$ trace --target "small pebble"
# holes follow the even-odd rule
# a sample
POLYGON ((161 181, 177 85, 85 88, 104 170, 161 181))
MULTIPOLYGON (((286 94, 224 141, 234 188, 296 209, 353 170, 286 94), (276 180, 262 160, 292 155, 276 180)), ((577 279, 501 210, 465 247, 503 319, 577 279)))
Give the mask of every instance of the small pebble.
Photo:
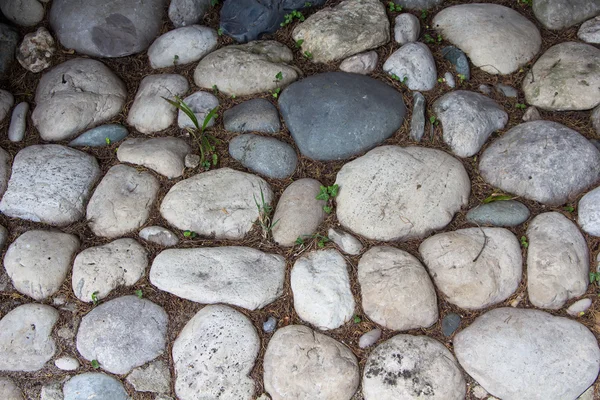
POLYGON ((514 308, 518 306, 523 299, 523 294, 519 294, 517 297, 510 302, 510 306, 514 308))
POLYGON ((461 320, 460 316, 454 313, 450 313, 445 316, 442 321, 442 332, 444 336, 449 337, 459 328, 461 320))
POLYGON ((584 313, 591 307, 592 303, 592 299, 588 298, 584 298, 584 299, 579 300, 568 307, 567 312, 569 315, 574 316, 580 316, 582 312, 584 313))
POLYGON ((200 162, 200 156, 196 154, 187 154, 184 159, 185 167, 188 168, 193 169, 199 166, 200 162))
POLYGON ((140 237, 145 240, 154 243, 167 247, 175 246, 180 242, 176 235, 169 230, 163 227, 157 226, 150 226, 142 229, 139 233, 140 237))
POLYGON ((444 79, 447 85, 451 88, 455 88, 456 84, 455 79, 453 74, 449 72, 446 72, 444 75, 444 79))
POLYGON ((514 87, 507 85, 501 84, 497 84, 495 87, 498 92, 503 94, 505 96, 510 98, 514 98, 518 97, 518 92, 514 87))
POLYGON ((270 316, 263 324, 263 329, 266 333, 270 333, 273 332, 276 328, 277 324, 277 320, 272 316, 270 316))
POLYGON ((463 75, 465 80, 470 80, 470 69, 467 57, 465 53, 456 47, 452 46, 447 46, 442 49, 442 53, 443 57, 451 62, 455 67, 457 74, 463 75))
POLYGON ((505 227, 512 227, 517 226, 525 222, 530 217, 530 210, 523 204, 514 200, 503 200, 480 205, 468 211, 466 217, 467 221, 482 225, 489 225, 505 227))
POLYGON ((60 382, 56 382, 46 385, 44 385, 41 390, 40 396, 40 400, 64 400, 62 388, 62 384, 60 382))
POLYGON ((359 347, 363 349, 373 345, 374 344, 380 339, 382 333, 381 329, 377 328, 376 328, 362 335, 359 340, 359 347))
POLYGON ((411 121, 411 126, 409 135, 411 139, 415 141, 420 142, 424 134, 425 128, 425 99, 423 95, 419 92, 413 92, 413 109, 411 121))
POLYGON ((78 360, 72 357, 62 357, 57 359, 56 359, 54 363, 56 367, 62 370, 68 371, 72 371, 78 369, 80 365, 78 360))
POLYGON ((537 108, 533 106, 530 106, 525 112, 522 118, 522 120, 526 122, 539 120, 542 119, 540 114, 537 108))
POLYGON ((487 95, 490 95, 492 93, 492 89, 487 85, 482 84, 482 85, 479 86, 479 91, 487 95))
POLYGON ((352 235, 343 231, 330 228, 328 232, 328 238, 333 242, 345 253, 352 255, 357 255, 362 251, 363 247, 362 243, 352 235))
POLYGON ((27 114, 29 110, 29 104, 25 102, 20 102, 14 109, 12 113, 9 130, 8 131, 8 137, 11 142, 19 142, 23 140, 25 134, 26 126, 26 120, 27 114))
POLYGON ((394 30, 394 38, 396 42, 400 44, 404 44, 417 41, 420 33, 420 23, 418 18, 412 14, 408 13, 398 14, 395 19, 394 30))
POLYGON ((66 297, 64 296, 57 296, 53 298, 53 304, 57 306, 60 306, 65 304, 66 302, 66 297))
POLYGON ((478 399, 483 399, 487 397, 488 396, 488 392, 482 387, 478 385, 474 387, 472 391, 473 396, 477 398, 478 399))

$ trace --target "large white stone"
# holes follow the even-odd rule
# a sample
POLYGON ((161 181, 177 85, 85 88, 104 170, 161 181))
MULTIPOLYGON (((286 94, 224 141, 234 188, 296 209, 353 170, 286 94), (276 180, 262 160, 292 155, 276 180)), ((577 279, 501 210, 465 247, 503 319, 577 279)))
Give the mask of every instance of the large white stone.
POLYGON ((161 131, 167 129, 175 120, 177 113, 177 108, 164 99, 175 100, 175 96, 182 96, 189 90, 189 85, 186 78, 180 75, 174 74, 160 74, 158 75, 149 75, 142 79, 133 103, 130 108, 127 120, 128 124, 133 126, 140 132, 147 134, 161 131))
POLYGON ((554 309, 559 309, 569 300, 583 295, 587 290, 589 279, 589 253, 586 241, 574 223, 558 212, 549 212, 537 215, 529 224, 527 231, 527 236, 529 243, 527 255, 527 289, 530 301, 535 307, 554 309))
POLYGON ((36 106, 31 116, 33 122, 43 140, 54 141, 68 139, 83 131, 107 121, 119 114, 125 104, 127 93, 125 85, 111 70, 102 63, 92 59, 77 58, 65 62, 53 68, 42 76, 37 86, 35 98, 36 106))
POLYGON ((124 165, 117 165, 110 168, 96 188, 88 204, 86 218, 93 233, 98 236, 112 238, 122 236, 143 226, 149 217, 150 210, 157 196, 160 186, 158 180, 151 174, 147 172, 139 172, 134 168, 124 165))
POLYGON ((22 392, 16 384, 9 378, 0 376, 0 397, 4 400, 24 400, 22 392))
POLYGON ((350 400, 358 388, 359 380, 359 366, 356 358, 350 349, 333 339, 302 325, 291 325, 277 330, 269 342, 264 358, 264 382, 265 388, 272 400, 299 399, 324 400, 350 400))
POLYGON ((135 239, 122 238, 101 246, 87 248, 76 256, 73 266, 72 281, 73 292, 79 300, 90 303, 93 301, 92 294, 96 294, 96 299, 103 299, 113 290, 120 286, 132 286, 144 275, 148 262, 147 252, 135 239))
POLYGON ((198 174, 179 182, 173 186, 164 198, 160 208, 161 215, 171 224, 179 229, 193 231, 202 236, 213 236, 218 239, 242 239, 251 228, 259 216, 257 204, 262 202, 262 195, 266 204, 271 204, 273 199, 273 193, 268 183, 261 178, 254 175, 227 168, 222 168, 198 174))
POLYGON ((539 310, 508 308, 499 308, 485 313, 454 337, 454 349, 458 360, 465 371, 491 394, 504 400, 556 400, 575 399, 596 380, 600 366, 600 351, 596 338, 586 327, 575 321, 561 317, 556 317, 539 310))
POLYGON ((169 249, 158 254, 154 260, 150 272, 150 282, 159 289, 173 294, 179 297, 205 304, 226 303, 252 310, 261 308, 277 299, 282 294, 285 276, 285 261, 282 256, 264 253, 250 247, 225 247, 182 249, 169 249))
POLYGON ((362 256, 358 264, 358 279, 360 286, 363 310, 368 317, 375 322, 391 330, 406 330, 431 327, 438 319, 437 298, 433 284, 425 269, 417 258, 406 252, 392 247, 380 246, 373 247, 362 256))
POLYGON ((23 148, 14 158, 11 177, 8 183, 8 187, 0 203, 0 212, 8 216, 59 226, 67 225, 83 218, 85 211, 85 204, 90 194, 92 186, 100 176, 100 170, 97 162, 94 157, 83 152, 59 145, 34 145, 23 148))
POLYGON ((418 147, 381 146, 344 165, 337 175, 336 182, 339 186, 339 193, 336 199, 336 211, 339 222, 345 227, 369 239, 390 241, 395 240, 406 240, 423 237, 433 230, 445 227, 452 219, 455 213, 467 204, 470 191, 470 183, 469 178, 462 164, 456 159, 441 150, 418 147))
POLYGON ((209 305, 200 310, 185 326, 173 344, 172 354, 176 374, 175 391, 179 400, 217 399, 253 400, 255 382, 249 377, 260 348, 260 339, 251 321, 245 316, 232 308, 222 305, 209 305))
POLYGON ((148 56, 151 67, 155 69, 187 64, 197 61, 216 48, 218 37, 217 33, 214 29, 204 26, 196 25, 192 25, 172 30, 162 35, 156 39, 148 49, 148 56))
POLYGON ((419 250, 424 262, 433 278, 436 286, 447 298, 449 302, 465 309, 478 309, 485 308, 503 301, 515 292, 521 280, 522 272, 522 260, 520 244, 515 235, 505 228, 468 228, 450 232, 446 232, 434 235, 421 243, 419 250))
POLYGON ((8 275, 12 280, 13 285, 17 291, 40 301, 49 297, 59 290, 70 269, 73 257, 79 248, 79 241, 76 236, 60 232, 36 230, 24 232, 9 247, 4 258, 4 266, 8 275))
POLYGON ((56 350, 55 342, 51 336, 52 330, 59 317, 59 313, 52 307, 45 305, 30 303, 17 307, 6 314, 0 321, 0 371, 22 371, 29 372, 41 370, 54 355, 56 350))
POLYGON ((600 15, 583 23, 578 31, 578 38, 583 41, 588 43, 599 44, 600 42, 600 15))
POLYGON ((541 46, 541 34, 535 25, 525 17, 513 9, 495 4, 487 3, 485 4, 464 4, 452 6, 444 9, 435 16, 432 23, 433 27, 447 40, 454 44, 466 53, 474 65, 491 74, 511 74, 535 57, 541 46))
POLYGON ((183 173, 185 168, 185 156, 191 152, 190 146, 183 139, 172 137, 157 137, 155 138, 137 138, 129 139, 119 145, 117 153, 117 157, 120 161, 144 166, 155 171, 160 174, 170 178, 180 177, 183 173))
POLYGON ((301 53, 310 52, 311 60, 315 62, 324 63, 342 59, 364 51, 376 48, 387 43, 390 38, 390 25, 383 4, 377 0, 344 0, 335 6, 321 9, 296 26, 292 33, 292 37, 295 42, 302 40, 301 53))
POLYGON ((598 187, 585 194, 580 200, 578 206, 578 223, 582 230, 593 236, 600 236, 600 187, 598 187))
POLYGON ((383 70, 401 81, 411 90, 427 91, 432 89, 436 86, 437 80, 437 72, 433 56, 427 45, 419 42, 412 42, 405 44, 393 53, 386 61, 383 66, 383 70))
POLYGON ((600 3, 596 0, 533 0, 532 4, 532 8, 535 16, 542 25, 548 29, 557 30, 563 29, 579 23, 600 13, 600 3))
POLYGON ((393 337, 377 346, 368 357, 363 373, 362 387, 365 400, 395 400, 399 399, 416 400, 426 399, 437 400, 464 400, 466 393, 466 384, 461 371, 452 354, 445 346, 433 339, 426 336, 416 336, 400 334, 393 337))

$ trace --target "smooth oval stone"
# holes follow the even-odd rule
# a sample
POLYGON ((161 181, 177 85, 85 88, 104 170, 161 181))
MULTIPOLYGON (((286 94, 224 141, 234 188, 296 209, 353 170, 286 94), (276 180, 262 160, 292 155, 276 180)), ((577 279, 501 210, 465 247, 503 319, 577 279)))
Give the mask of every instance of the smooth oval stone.
POLYGON ((381 336, 382 332, 381 329, 377 328, 365 333, 360 337, 359 342, 359 347, 363 349, 371 346, 378 341, 381 336))
POLYGON ((274 133, 280 130, 281 127, 279 119, 279 115, 276 107, 267 100, 263 98, 259 98, 246 101, 227 110, 223 114, 223 123, 226 130, 234 132, 248 132, 252 131, 270 133, 274 133))
POLYGON ((264 332, 269 333, 273 332, 276 329, 277 325, 277 320, 272 316, 270 316, 263 324, 263 328, 264 332))
POLYGON ((103 147, 122 140, 128 135, 128 131, 124 126, 117 124, 107 124, 92 129, 85 132, 70 142, 69 141, 69 146, 76 147, 86 146, 91 147, 103 147))
POLYGON ((533 12, 536 18, 542 25, 548 29, 557 30, 563 29, 579 23, 600 13, 600 2, 596 0, 536 0, 532 2, 533 12))
POLYGON ((63 389, 64 396, 64 400, 86 400, 90 399, 99 400, 130 400, 121 382, 113 377, 103 373, 86 373, 77 375, 66 382, 63 389))
POLYGON ((234 138, 229 144, 229 154, 238 161, 245 167, 252 171, 263 175, 267 177, 281 179, 286 178, 293 174, 296 168, 298 159, 294 150, 290 145, 270 137, 266 137, 250 134, 244 134, 234 138))
POLYGON ((11 142, 19 142, 23 140, 25 133, 26 128, 27 114, 29 110, 29 104, 25 102, 21 102, 15 107, 13 111, 9 128, 8 133, 8 137, 11 142))
POLYGON ((504 227, 512 227, 517 226, 523 223, 529 218, 530 212, 528 208, 520 202, 512 200, 507 200, 505 201, 497 201, 481 205, 469 210, 466 217, 467 221, 482 225, 488 225, 504 227))
POLYGON ((470 79, 470 69, 467 57, 463 51, 454 46, 447 46, 442 49, 442 53, 443 57, 451 62, 455 67, 457 74, 464 75, 466 81, 470 79))
POLYGON ((449 337, 458 329, 460 325, 461 319, 459 315, 454 313, 447 314, 442 320, 442 332, 444 336, 449 337))
POLYGON ((279 104, 282 115, 301 153, 310 158, 322 161, 336 160, 348 158, 373 148, 394 134, 401 126, 404 120, 406 110, 401 93, 385 83, 363 75, 340 72, 329 72, 310 76, 302 81, 291 84, 280 96, 279 104))

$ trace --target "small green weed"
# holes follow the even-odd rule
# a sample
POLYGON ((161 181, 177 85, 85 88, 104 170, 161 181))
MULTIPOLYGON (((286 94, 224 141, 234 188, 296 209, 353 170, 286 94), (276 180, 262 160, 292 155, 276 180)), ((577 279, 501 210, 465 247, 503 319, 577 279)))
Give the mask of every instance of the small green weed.
POLYGON ((398 12, 402 11, 402 6, 396 4, 392 1, 389 1, 388 4, 388 8, 390 12, 398 12))
POLYGON ((423 9, 422 11, 421 9, 421 13, 420 18, 424 20, 428 17, 428 11, 423 9))
POLYGON ((312 6, 312 3, 308 2, 305 2, 304 4, 304 8, 308 8, 312 6))
POLYGON ((433 116, 430 116, 429 121, 432 125, 436 126, 440 123, 439 122, 436 117, 436 116, 431 115, 433 116))
POLYGON ((591 284, 593 284, 595 282, 600 282, 600 272, 590 272, 589 275, 589 279, 591 284))
POLYGON ((458 74, 459 84, 463 84, 466 79, 466 76, 463 74, 458 74))
POLYGON ((435 38, 429 34, 425 34, 424 37, 425 42, 430 44, 435 43, 441 43, 443 39, 441 35, 438 34, 436 38, 435 38))
POLYGON ((313 56, 311 52, 307 51, 304 51, 303 56, 304 54, 304 57, 310 60, 313 56))
POLYGON ((436 80, 440 83, 442 83, 446 82, 445 78, 441 77, 436 80))
POLYGON ((574 212, 575 208, 572 206, 571 205, 563 207, 563 210, 569 212, 574 212))
POLYGON ((98 297, 97 296, 99 292, 98 291, 94 291, 91 295, 91 298, 94 306, 98 305, 99 301, 98 297))
POLYGON ((92 368, 97 369, 100 367, 99 362, 95 359, 94 358, 91 362, 92 368))
POLYGON ((219 93, 219 90, 217 86, 218 85, 213 85, 212 87, 213 93, 216 97, 219 93))
POLYGON ((526 109, 526 105, 522 103, 516 103, 515 106, 515 108, 522 110, 526 109))
POLYGON ((141 299, 143 298, 143 291, 140 289, 136 290, 135 289, 135 293, 138 298, 141 299))
POLYGON ((529 244, 527 239, 526 236, 521 236, 520 241, 521 246, 526 249, 528 248, 529 244))
POLYGON ((327 202, 323 207, 323 210, 328 214, 332 213, 333 208, 329 201, 334 198, 338 195, 339 185, 335 184, 331 186, 320 186, 320 190, 316 198, 318 200, 322 200, 327 202))
POLYGON ((318 234, 314 234, 312 235, 305 235, 302 237, 298 237, 295 242, 295 244, 301 246, 299 247, 304 247, 306 243, 305 239, 315 239, 317 242, 317 247, 319 248, 323 248, 328 241, 329 243, 330 239, 326 236, 318 234))
POLYGON ((219 27, 217 31, 218 35, 218 36, 222 36, 224 32, 223 29, 224 28, 219 27))
POLYGON ((354 315, 353 320, 354 323, 357 324, 362 322, 362 318, 360 316, 356 315, 354 315))
POLYGON ((110 138, 106 137, 105 140, 106 144, 109 145, 111 144, 111 142, 110 138))
POLYGON ((301 48, 302 44, 304 43, 304 39, 299 39, 295 41, 295 44, 297 48, 301 48))
POLYGON ((213 6, 213 7, 219 4, 219 0, 211 0, 211 6, 213 6))
POLYGON ((255 203, 257 207, 258 211, 258 219, 255 223, 261 228, 261 232, 264 239, 267 239, 269 235, 272 230, 276 225, 279 221, 272 221, 270 216, 273 210, 273 208, 270 204, 265 201, 264 194, 262 188, 260 190, 260 204, 255 195, 254 197, 255 203))
POLYGON ((183 236, 187 238, 193 238, 197 237, 197 233, 193 231, 187 230, 183 232, 183 236))
POLYGON ((512 200, 516 197, 513 196, 499 193, 493 193, 485 199, 483 201, 484 204, 486 204, 497 201, 501 201, 512 200))
POLYGON ((179 60, 179 56, 176 54, 175 56, 174 54, 173 61, 173 65, 176 66, 178 64, 179 60))
POLYGON ((528 6, 532 6, 532 0, 517 0, 517 3, 522 4, 528 6))
POLYGON ((282 27, 292 23, 294 19, 298 19, 301 23, 302 22, 306 19, 305 18, 302 13, 296 10, 295 10, 290 13, 284 16, 284 21, 279 25, 282 27))

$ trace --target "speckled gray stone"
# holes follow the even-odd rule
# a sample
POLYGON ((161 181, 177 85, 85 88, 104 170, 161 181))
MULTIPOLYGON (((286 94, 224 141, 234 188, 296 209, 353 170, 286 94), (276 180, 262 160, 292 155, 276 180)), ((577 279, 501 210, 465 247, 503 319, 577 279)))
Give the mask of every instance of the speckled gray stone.
POLYGON ((445 316, 442 320, 442 332, 444 336, 449 337, 458 329, 460 325, 461 319, 459 315, 454 313, 450 313, 445 316))
POLYGON ((69 146, 76 147, 86 146, 91 147, 104 147, 123 140, 128 134, 127 128, 118 124, 109 124, 105 125, 102 125, 87 131, 83 133, 69 143, 69 146))
POLYGON ((130 400, 121 382, 115 378, 106 374, 89 372, 83 374, 77 375, 66 382, 63 388, 64 400, 87 400, 91 399, 98 400, 130 400))
POLYGON ((424 96, 418 92, 413 92, 413 108, 411 122, 410 134, 410 138, 415 141, 420 142, 424 134, 425 126, 425 106, 426 102, 424 96))
POLYGON ((258 98, 243 102, 227 110, 223 114, 223 123, 226 130, 234 132, 257 132, 274 133, 279 131, 281 127, 279 119, 279 115, 275 106, 267 100, 262 98, 258 98))
POLYGON ((252 134, 244 134, 236 137, 229 142, 229 153, 234 159, 238 161, 245 167, 252 171, 270 178, 283 179, 288 177, 294 173, 298 160, 294 149, 288 144, 273 138, 260 136, 252 134))
POLYGON ((496 201, 489 203, 480 205, 470 210, 467 214, 466 219, 470 222, 482 225, 488 225, 504 227, 512 227, 517 226, 523 223, 529 218, 530 212, 528 208, 520 202, 512 200, 506 200, 504 201, 496 201))

